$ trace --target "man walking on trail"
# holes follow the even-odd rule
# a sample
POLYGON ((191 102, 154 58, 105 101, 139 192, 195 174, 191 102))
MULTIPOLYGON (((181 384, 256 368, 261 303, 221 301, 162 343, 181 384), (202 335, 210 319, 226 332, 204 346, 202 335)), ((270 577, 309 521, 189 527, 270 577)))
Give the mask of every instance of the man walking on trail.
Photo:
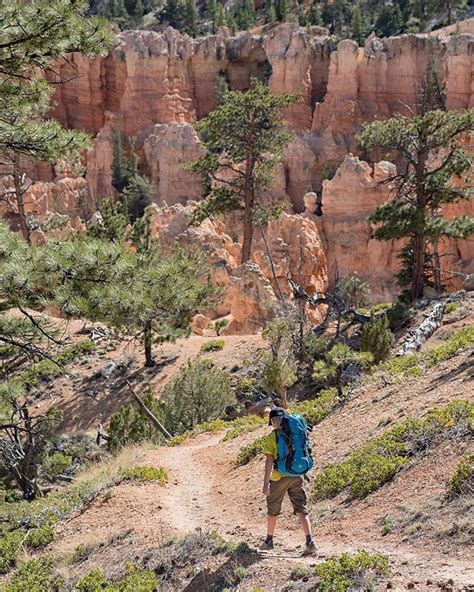
MULTIPOLYGON (((312 538, 311 527, 307 507, 307 498, 304 486, 304 473, 309 469, 303 469, 303 474, 293 476, 283 475, 276 467, 281 468, 282 462, 278 463, 279 453, 282 449, 278 439, 285 439, 289 433, 287 426, 290 418, 298 418, 304 430, 305 443, 303 443, 304 452, 309 459, 308 468, 313 466, 307 433, 307 426, 305 420, 299 416, 290 416, 282 407, 276 407, 270 411, 269 424, 275 428, 265 439, 263 453, 266 457, 263 487, 263 493, 266 497, 267 507, 267 537, 259 549, 264 550, 270 550, 274 548, 273 538, 277 520, 285 494, 287 493, 292 504, 294 512, 298 517, 306 538, 305 547, 302 555, 312 555, 316 553, 316 548, 312 538)), ((290 445, 293 455, 297 446, 290 445)))

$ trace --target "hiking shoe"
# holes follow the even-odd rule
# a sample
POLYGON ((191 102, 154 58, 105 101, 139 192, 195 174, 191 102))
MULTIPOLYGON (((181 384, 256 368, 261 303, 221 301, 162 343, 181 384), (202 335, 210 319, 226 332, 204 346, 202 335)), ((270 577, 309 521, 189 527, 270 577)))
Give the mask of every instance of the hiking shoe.
POLYGON ((273 550, 274 548, 274 544, 273 540, 269 542, 265 541, 263 541, 259 548, 259 550, 265 551, 263 550, 273 550))
POLYGON ((309 556, 316 555, 316 547, 313 541, 312 541, 306 545, 305 548, 302 553, 302 556, 309 556))

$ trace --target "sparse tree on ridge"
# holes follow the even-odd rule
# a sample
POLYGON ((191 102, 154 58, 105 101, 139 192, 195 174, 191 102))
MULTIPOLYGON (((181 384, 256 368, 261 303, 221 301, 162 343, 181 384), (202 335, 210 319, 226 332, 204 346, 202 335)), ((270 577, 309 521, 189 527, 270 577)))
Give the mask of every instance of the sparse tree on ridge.
POLYGON ((412 264, 410 287, 411 297, 415 299, 422 297, 426 280, 425 275, 427 245, 431 244, 434 237, 438 240, 442 237, 465 238, 474 232, 474 219, 468 216, 461 216, 449 221, 441 215, 433 217, 431 211, 441 212, 443 205, 471 198, 467 177, 471 168, 472 156, 462 147, 461 136, 474 130, 474 110, 461 112, 432 110, 412 117, 398 115, 386 121, 376 121, 366 126, 358 138, 364 149, 382 148, 390 150, 405 161, 398 173, 386 180, 395 186, 393 198, 375 210, 370 219, 378 226, 374 236, 383 240, 408 238, 412 264), (457 178, 460 184, 453 184, 453 178, 457 178))
POLYGON ((299 97, 295 95, 280 95, 272 94, 267 86, 253 78, 250 90, 244 92, 232 91, 228 93, 226 103, 219 106, 205 118, 194 124, 207 151, 207 155, 188 166, 189 170, 202 174, 207 184, 211 188, 209 193, 196 209, 193 221, 197 225, 207 217, 235 210, 243 210, 244 226, 242 252, 242 263, 250 260, 256 211, 261 192, 270 185, 275 167, 281 158, 284 147, 289 143, 291 136, 283 126, 282 111, 299 97))

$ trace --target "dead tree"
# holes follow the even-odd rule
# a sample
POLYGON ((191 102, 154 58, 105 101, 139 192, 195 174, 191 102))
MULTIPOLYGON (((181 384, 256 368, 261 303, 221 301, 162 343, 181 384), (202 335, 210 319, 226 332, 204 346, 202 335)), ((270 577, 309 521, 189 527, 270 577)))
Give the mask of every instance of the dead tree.
POLYGON ((46 439, 52 427, 59 419, 57 412, 52 411, 36 417, 30 415, 26 402, 21 403, 15 400, 12 403, 13 412, 9 423, 0 424, 0 456, 6 469, 14 479, 21 490, 25 499, 30 500, 43 495, 38 482, 38 465, 46 439))

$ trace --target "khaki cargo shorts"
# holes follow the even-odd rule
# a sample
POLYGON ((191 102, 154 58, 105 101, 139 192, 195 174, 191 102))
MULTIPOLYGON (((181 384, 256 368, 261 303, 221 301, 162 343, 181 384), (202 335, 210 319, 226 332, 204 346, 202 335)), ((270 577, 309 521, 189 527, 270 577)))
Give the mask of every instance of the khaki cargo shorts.
POLYGON ((266 497, 268 513, 269 516, 279 516, 283 500, 286 493, 288 493, 295 514, 299 513, 308 514, 306 493, 304 487, 304 481, 302 477, 284 477, 278 480, 270 482, 270 494, 266 497))

